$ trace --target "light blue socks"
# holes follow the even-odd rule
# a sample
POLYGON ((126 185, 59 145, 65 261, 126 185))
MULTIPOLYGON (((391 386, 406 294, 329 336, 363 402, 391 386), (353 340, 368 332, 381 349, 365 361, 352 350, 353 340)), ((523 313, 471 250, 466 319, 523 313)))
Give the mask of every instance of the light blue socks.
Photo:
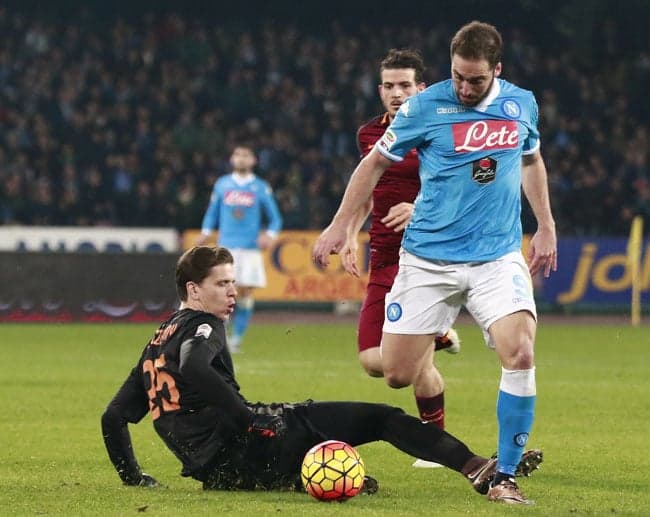
POLYGON ((525 370, 508 370, 502 367, 502 375, 497 402, 497 418, 499 426, 498 449, 497 471, 514 476, 517 466, 521 459, 533 423, 536 397, 535 368, 525 370))

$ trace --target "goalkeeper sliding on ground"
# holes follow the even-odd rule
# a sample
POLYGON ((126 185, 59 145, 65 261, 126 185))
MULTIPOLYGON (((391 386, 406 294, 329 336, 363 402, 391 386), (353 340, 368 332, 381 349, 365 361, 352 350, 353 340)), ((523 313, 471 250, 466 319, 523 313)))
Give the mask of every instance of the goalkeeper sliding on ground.
MULTIPOLYGON (((314 445, 328 439, 342 440, 354 446, 378 440, 387 441, 407 454, 442 464, 462 474, 478 493, 485 494, 496 470, 496 459, 477 456, 464 443, 435 425, 426 424, 393 406, 360 402, 321 402, 307 401, 296 404, 252 404, 242 396, 235 378, 232 360, 227 347, 223 322, 233 313, 236 299, 232 254, 225 248, 196 247, 185 252, 178 262, 176 270, 176 286, 182 302, 181 308, 159 327, 145 348, 139 360, 103 414, 102 431, 108 454, 122 481, 127 485, 156 486, 158 481, 141 470, 134 453, 127 424, 139 422, 149 411, 157 433, 182 464, 182 474, 202 482, 205 489, 300 489, 300 468, 304 453, 314 445)), ((520 464, 519 473, 527 476, 542 460, 541 451, 528 451, 520 464)), ((368 494, 377 490, 377 482, 367 477, 364 488, 368 494)))

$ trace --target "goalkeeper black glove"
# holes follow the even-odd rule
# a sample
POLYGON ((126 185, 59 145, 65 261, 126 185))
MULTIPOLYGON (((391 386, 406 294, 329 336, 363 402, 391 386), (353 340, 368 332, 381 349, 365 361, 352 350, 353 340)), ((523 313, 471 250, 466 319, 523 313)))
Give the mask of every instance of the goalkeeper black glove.
POLYGON ((248 433, 266 438, 276 438, 282 436, 286 430, 286 426, 282 418, 274 415, 258 414, 255 413, 247 429, 248 433))

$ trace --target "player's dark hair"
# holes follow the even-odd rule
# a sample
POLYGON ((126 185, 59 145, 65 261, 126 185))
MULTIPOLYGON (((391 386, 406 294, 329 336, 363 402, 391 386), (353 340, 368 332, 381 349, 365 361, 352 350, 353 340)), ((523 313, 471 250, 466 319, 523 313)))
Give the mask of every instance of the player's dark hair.
POLYGON ((380 62, 380 72, 387 69, 413 69, 415 72, 415 82, 420 83, 424 81, 424 75, 425 67, 423 59, 419 51, 412 49, 396 49, 394 48, 389 50, 389 51, 385 58, 380 62))
POLYGON ((241 142, 232 146, 231 151, 231 155, 235 150, 240 148, 248 150, 254 155, 256 154, 255 149, 255 148, 252 143, 248 142, 241 142))
POLYGON ((477 21, 472 21, 459 29, 451 40, 450 51, 451 57, 457 55, 465 59, 474 60, 478 60, 485 59, 491 68, 495 68, 501 59, 502 47, 502 37, 496 27, 490 24, 477 21))
POLYGON ((176 270, 176 288, 179 298, 183 301, 187 301, 187 288, 186 284, 191 281, 199 284, 208 276, 212 267, 224 264, 233 264, 234 260, 230 251, 223 247, 196 246, 186 251, 178 260, 176 270))

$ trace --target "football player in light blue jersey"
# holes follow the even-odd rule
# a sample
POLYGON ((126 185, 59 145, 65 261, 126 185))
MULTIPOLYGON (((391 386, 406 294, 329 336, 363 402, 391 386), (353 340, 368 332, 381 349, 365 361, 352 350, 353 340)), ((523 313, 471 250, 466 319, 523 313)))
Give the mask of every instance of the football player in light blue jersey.
POLYGON ((420 258, 461 262, 494 260, 512 251, 520 250, 522 236, 520 218, 521 164, 522 156, 532 156, 539 148, 539 134, 537 130, 537 106, 533 94, 495 77, 486 97, 470 109, 453 105, 458 103, 453 79, 440 82, 404 103, 390 128, 390 133, 379 144, 378 151, 392 161, 401 161, 408 150, 417 147, 420 161, 421 188, 407 234, 402 243, 404 249, 420 258), (428 117, 433 112, 438 116, 428 117))
POLYGON ((268 248, 275 240, 282 227, 282 218, 269 184, 255 175, 253 171, 256 164, 256 157, 252 148, 242 145, 235 147, 230 158, 233 173, 220 177, 215 183, 207 209, 202 222, 202 233, 196 244, 201 245, 205 243, 214 229, 218 229, 218 244, 229 249, 235 258, 235 274, 239 296, 228 344, 232 352, 237 352, 253 313, 254 305, 253 290, 257 288, 266 286, 266 278, 261 250, 268 248), (268 222, 266 229, 262 229, 263 217, 268 222))
POLYGON ((415 147, 419 155, 421 189, 415 201, 414 213, 403 237, 399 272, 385 301, 386 313, 381 346, 384 377, 391 388, 411 386, 430 357, 432 336, 445 334, 464 305, 483 330, 487 345, 495 349, 502 366, 497 403, 497 419, 499 425, 497 475, 488 493, 488 500, 517 504, 529 504, 513 478, 532 427, 536 395, 534 348, 537 320, 531 277, 539 272, 548 277, 557 267, 557 243, 554 220, 551 212, 546 169, 540 151, 536 102, 532 94, 500 78, 502 37, 494 26, 476 21, 463 26, 451 41, 451 79, 436 83, 405 102, 384 135, 353 172, 341 204, 330 225, 323 232, 313 248, 313 258, 319 265, 328 265, 330 253, 339 252, 345 243, 347 225, 369 196, 385 169, 415 147), (521 252, 521 191, 522 187, 539 225, 529 244, 527 264, 521 252))

